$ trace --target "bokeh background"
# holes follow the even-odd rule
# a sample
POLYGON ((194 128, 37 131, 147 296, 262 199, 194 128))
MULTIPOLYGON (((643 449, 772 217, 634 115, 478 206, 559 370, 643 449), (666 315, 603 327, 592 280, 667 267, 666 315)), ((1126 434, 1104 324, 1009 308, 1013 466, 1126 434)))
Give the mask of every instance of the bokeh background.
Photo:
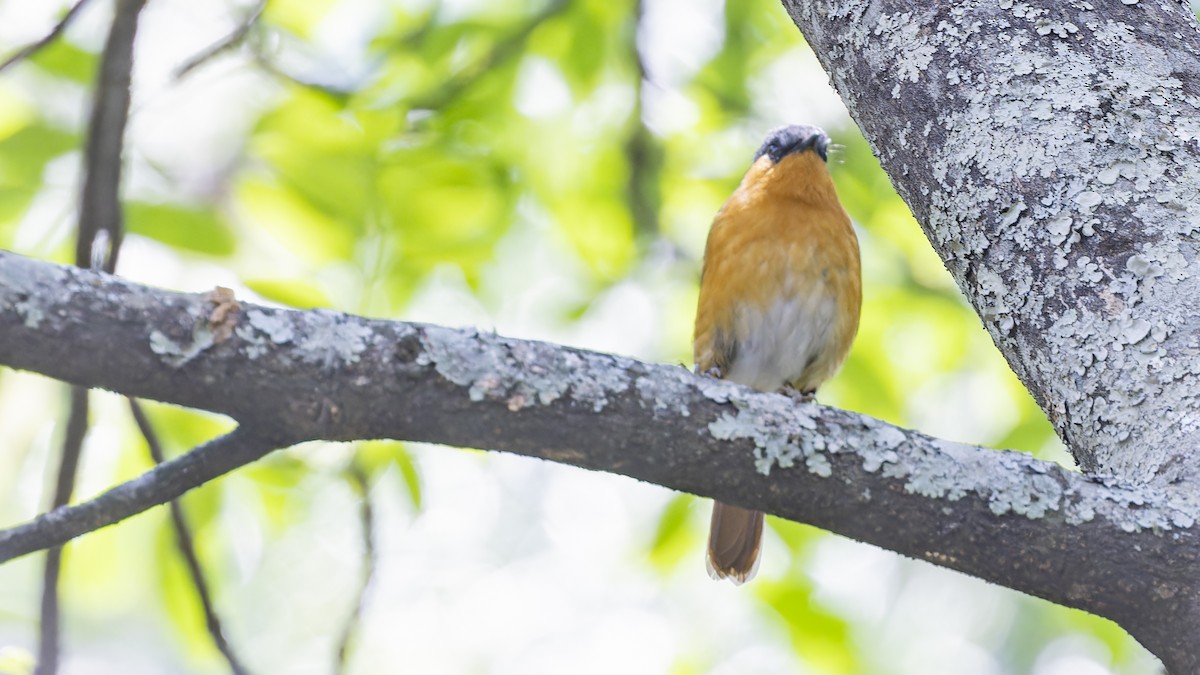
MULTIPOLYGON (((865 295, 861 332, 843 372, 820 392, 820 400, 954 440, 1022 451, 1070 464, 1043 416, 1004 363, 876 162, 802 37, 774 0, 549 0, 273 0, 242 41, 182 74, 179 69, 254 13, 254 1, 149 0, 138 37, 124 186, 128 231, 118 273, 144 283, 191 292, 231 286, 241 299, 483 329, 687 365, 700 261, 708 225, 768 129, 793 121, 822 125, 838 143, 830 168, 863 244, 865 295)), ((1089 675, 1154 673, 1157 664, 1114 624, 798 524, 771 519, 759 578, 740 589, 708 580, 702 561, 708 502, 628 479, 494 453, 391 442, 289 448, 190 494, 183 500, 231 643, 256 673, 335 673, 338 646, 366 569, 361 509, 365 499, 373 511, 374 570, 342 669, 348 673, 865 674, 1089 675)), ((221 673, 227 668, 212 646, 176 551, 164 508, 71 543, 64 558, 65 673, 221 673)), ((0 246, 45 260, 70 261, 89 90, 111 12, 111 2, 94 0, 62 39, 0 77, 0 246)), ((0 369, 0 525, 26 521, 45 507, 62 433, 67 389, 40 376, 0 369)), ((86 498, 149 467, 146 449, 119 397, 97 393, 76 498, 86 498)), ((36 639, 41 556, 0 565, 0 673, 29 673, 36 639)), ((70 3, 0 0, 0 56, 44 35, 70 3)), ((231 427, 229 419, 147 403, 157 430, 175 455, 231 427)))

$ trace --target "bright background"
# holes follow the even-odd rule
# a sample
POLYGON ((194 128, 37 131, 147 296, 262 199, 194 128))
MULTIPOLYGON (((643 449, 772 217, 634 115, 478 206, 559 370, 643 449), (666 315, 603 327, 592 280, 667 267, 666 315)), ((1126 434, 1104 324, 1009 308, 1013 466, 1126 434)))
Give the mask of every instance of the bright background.
MULTIPOLYGON (((888 182, 802 38, 779 5, 771 0, 645 0, 643 7, 607 0, 556 0, 533 9, 518 0, 274 0, 245 42, 178 79, 172 71, 232 30, 253 3, 151 0, 140 26, 124 188, 129 228, 118 273, 141 282, 190 292, 232 286, 241 299, 480 328, 672 363, 690 363, 690 332, 706 228, 768 129, 792 121, 822 125, 840 146, 830 159, 835 181, 858 229, 864 257, 865 301, 859 337, 843 372, 822 390, 820 400, 948 438, 1069 462, 1042 415, 1008 369, 888 182)), ((379 560, 345 672, 690 674, 801 673, 1102 675, 1156 672, 1155 661, 1113 624, 798 524, 772 520, 758 579, 740 589, 708 580, 702 564, 708 502, 626 479, 503 454, 383 442, 291 448, 190 494, 184 500, 229 638, 257 673, 327 673, 362 575, 361 493, 347 476, 352 462, 367 472, 379 560)), ((177 558, 164 508, 73 542, 64 569, 66 673, 223 673, 177 558)), ((0 77, 0 247, 66 263, 72 252, 81 140, 93 72, 111 14, 110 2, 94 0, 63 40, 0 77)), ((20 523, 43 510, 61 439, 66 387, 37 376, 0 369, 0 525, 20 523)), ((146 451, 120 398, 96 393, 77 500, 147 469, 146 451)), ((36 638, 41 555, 0 566, 0 673, 27 673, 36 638)), ((69 3, 0 0, 0 55, 44 34, 69 3)), ((175 454, 231 427, 226 419, 149 403, 158 430, 175 454)))

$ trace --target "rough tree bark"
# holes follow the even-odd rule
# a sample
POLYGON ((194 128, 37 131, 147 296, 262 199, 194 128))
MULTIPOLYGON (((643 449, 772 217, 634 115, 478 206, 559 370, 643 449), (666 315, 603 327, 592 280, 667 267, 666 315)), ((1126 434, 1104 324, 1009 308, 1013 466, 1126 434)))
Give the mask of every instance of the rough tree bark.
POLYGON ((1200 344, 1194 338, 1200 322, 1200 275, 1195 274, 1200 212, 1200 33, 1188 5, 1173 1, 935 2, 918 5, 894 0, 785 1, 899 190, 1000 348, 1086 471, 1110 473, 1135 481, 1168 478, 1195 480, 1200 469, 1200 344))
MULTIPOLYGON (((785 6, 813 48, 895 184, 1012 367, 1033 394, 1085 472, 1169 487, 1177 500, 1197 503, 1200 474, 1200 270, 1197 266, 1200 205, 1200 32, 1188 4, 1171 0, 945 1, 915 4, 896 0, 784 0, 785 6)), ((1200 672, 1196 608, 1186 607, 1178 625, 1162 624, 1144 610, 1124 624, 1177 673, 1200 672)))
POLYGON ((80 384, 227 414, 240 421, 239 429, 89 501, 0 532, 0 561, 40 550, 146 510, 280 447, 311 439, 345 440, 383 437, 503 450, 625 475, 808 523, 1116 620, 1147 641, 1157 628, 1185 626, 1197 601, 1194 579, 1200 574, 1200 544, 1192 527, 1200 513, 1173 488, 1092 479, 1020 453, 999 452, 934 439, 869 418, 695 376, 684 369, 470 331, 375 320, 326 311, 302 312, 235 304, 224 294, 186 295, 151 289, 98 273, 43 263, 0 251, 0 363, 80 384))
POLYGON ((1200 34, 1188 9, 1172 1, 936 2, 907 7, 896 0, 784 0, 882 161, 996 342, 1052 421, 1086 473, 1074 474, 1025 456, 948 443, 871 419, 691 376, 684 370, 485 334, 362 319, 333 313, 236 308, 224 298, 172 294, 0 253, 0 362, 69 381, 231 414, 243 427, 100 497, 0 532, 0 561, 51 546, 159 504, 282 445, 313 438, 341 440, 382 436, 506 450, 627 475, 810 523, 1116 620, 1179 674, 1199 672, 1200 544, 1196 537, 1200 376, 1200 270, 1197 265, 1200 128, 1200 34))

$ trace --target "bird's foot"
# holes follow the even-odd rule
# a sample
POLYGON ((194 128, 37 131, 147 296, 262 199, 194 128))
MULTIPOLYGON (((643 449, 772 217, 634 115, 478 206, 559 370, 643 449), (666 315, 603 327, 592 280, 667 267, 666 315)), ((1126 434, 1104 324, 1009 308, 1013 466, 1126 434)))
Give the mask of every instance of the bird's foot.
POLYGON ((811 389, 802 391, 789 384, 786 384, 776 392, 787 396, 797 403, 815 403, 815 389, 811 389))

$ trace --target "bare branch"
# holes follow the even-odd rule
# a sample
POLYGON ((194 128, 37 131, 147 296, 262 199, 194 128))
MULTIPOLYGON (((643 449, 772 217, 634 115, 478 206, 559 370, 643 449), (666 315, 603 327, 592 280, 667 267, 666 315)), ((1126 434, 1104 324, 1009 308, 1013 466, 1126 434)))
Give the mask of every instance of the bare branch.
POLYGON ((247 14, 229 34, 192 57, 176 68, 172 77, 177 81, 182 79, 196 69, 222 53, 239 45, 245 40, 251 30, 258 22, 267 7, 267 0, 259 0, 255 7, 247 14))
MULTIPOLYGON (((48 550, 43 571, 43 585, 41 601, 37 669, 38 675, 52 675, 58 671, 60 632, 58 589, 62 559, 62 547, 56 546, 48 550)), ((70 400, 68 417, 54 493, 50 505, 51 511, 69 503, 74 487, 83 441, 87 431, 89 407, 87 388, 75 386, 70 388, 70 400)))
MULTIPOLYGON (((118 4, 102 56, 85 155, 84 182, 77 229, 76 264, 81 267, 95 266, 110 272, 114 270, 121 241, 119 183, 125 122, 128 112, 133 46, 138 17, 145 0, 121 0, 118 4), (107 238, 107 251, 96 251, 96 242, 107 238)), ((39 675, 53 675, 58 671, 59 641, 59 605, 58 586, 62 556, 61 547, 49 550, 43 571, 38 670, 39 675)), ((72 388, 67 432, 50 511, 61 508, 70 501, 88 422, 88 391, 77 386, 72 388)), ((63 30, 84 3, 80 0, 68 13, 44 43, 63 30)))
POLYGON ((440 110, 455 100, 483 77, 522 52, 528 41, 529 36, 540 25, 571 6, 570 0, 550 0, 545 7, 509 34, 500 39, 487 53, 449 79, 439 89, 410 102, 412 109, 440 110))
POLYGON ((637 0, 630 40, 630 55, 636 70, 633 108, 630 114, 630 125, 624 143, 624 151, 629 172, 626 184, 626 202, 636 230, 642 236, 656 237, 660 234, 659 211, 661 200, 659 185, 662 161, 662 150, 643 119, 646 87, 650 85, 648 73, 640 42, 645 11, 645 0, 637 0))
POLYGON ((374 540, 374 526, 375 518, 370 496, 370 483, 364 470, 357 461, 352 461, 347 470, 348 477, 360 500, 359 515, 359 525, 363 548, 362 555, 363 566, 359 585, 354 595, 352 608, 344 624, 337 644, 335 662, 333 672, 338 675, 347 671, 350 649, 360 627, 365 606, 367 593, 375 573, 376 563, 376 552, 374 540))
POLYGON ((327 97, 335 101, 344 101, 354 92, 353 87, 344 83, 322 82, 315 79, 311 79, 306 76, 290 72, 273 61, 270 56, 258 48, 253 48, 252 53, 255 63, 266 72, 282 81, 327 97))
POLYGON ((279 445, 272 437, 239 427, 230 433, 208 442, 86 502, 53 510, 27 523, 0 532, 0 563, 36 551, 60 545, 79 535, 96 530, 175 499, 195 487, 264 456, 279 445))
MULTIPOLYGON (((177 547, 187 569, 203 611, 206 627, 216 647, 226 660, 233 675, 245 675, 249 672, 242 664, 225 637, 223 628, 211 597, 208 584, 194 546, 192 534, 179 500, 170 500, 169 505, 171 519, 176 538, 177 547)), ((132 415, 147 444, 149 453, 156 466, 165 463, 165 457, 156 432, 139 402, 131 397, 129 401, 132 415)))
POLYGON ((32 56, 56 40, 66 29, 90 0, 78 0, 75 4, 70 8, 59 22, 42 38, 19 49, 0 63, 0 72, 32 56))
POLYGON ((133 49, 139 15, 147 0, 118 0, 116 11, 101 59, 94 100, 90 118, 84 157, 84 181, 81 198, 76 256, 76 264, 86 267, 98 260, 105 271, 112 272, 116 267, 119 248, 123 235, 122 210, 119 194, 123 152, 124 134, 129 112, 133 49), (95 250, 99 232, 106 235, 106 250, 95 250))

